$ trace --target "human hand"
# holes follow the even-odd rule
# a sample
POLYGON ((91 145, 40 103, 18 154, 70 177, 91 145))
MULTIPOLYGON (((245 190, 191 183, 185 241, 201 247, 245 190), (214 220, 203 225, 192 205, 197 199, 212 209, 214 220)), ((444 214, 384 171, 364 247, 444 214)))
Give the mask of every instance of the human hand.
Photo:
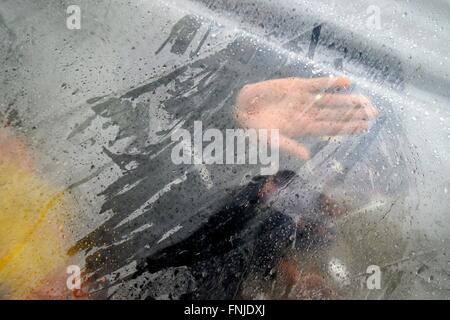
POLYGON ((279 129, 280 134, 279 139, 280 148, 307 161, 310 157, 310 152, 307 147, 294 139, 304 135, 323 136, 332 136, 357 134, 369 129, 374 119, 378 116, 379 112, 369 99, 361 95, 328 93, 324 91, 333 89, 348 88, 351 83, 349 79, 344 77, 326 77, 309 79, 297 78, 289 78, 265 81, 244 86, 238 96, 236 106, 235 117, 238 123, 245 128, 266 129, 279 129))

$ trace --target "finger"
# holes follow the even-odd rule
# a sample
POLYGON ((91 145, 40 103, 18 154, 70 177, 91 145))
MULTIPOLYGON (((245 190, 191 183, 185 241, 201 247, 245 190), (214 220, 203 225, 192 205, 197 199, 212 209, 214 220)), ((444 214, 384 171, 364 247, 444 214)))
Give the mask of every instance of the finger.
POLYGON ((374 107, 374 106, 371 100, 365 96, 361 95, 343 94, 325 94, 317 97, 315 102, 315 106, 324 108, 328 107, 329 108, 357 108, 366 107, 371 106, 369 107, 374 107))
POLYGON ((328 89, 333 89, 346 88, 350 87, 351 83, 350 79, 346 77, 319 77, 321 78, 302 79, 302 83, 303 89, 314 92, 327 90, 328 89))
POLYGON ((309 160, 311 156, 308 148, 302 144, 286 136, 282 135, 280 135, 279 140, 279 144, 281 149, 304 160, 309 160))
POLYGON ((318 200, 321 211, 322 211, 331 217, 338 217, 343 215, 347 212, 348 208, 345 205, 345 203, 340 203, 328 196, 324 193, 321 193, 318 200))
POLYGON ((282 279, 284 280, 286 286, 287 285, 293 285, 297 282, 301 275, 301 272, 298 265, 295 260, 287 258, 283 258, 279 264, 278 266, 278 270, 282 279))
POLYGON ((349 109, 345 108, 329 109, 331 108, 320 109, 314 117, 314 120, 319 121, 333 120, 336 121, 344 121, 367 120, 372 120, 376 118, 379 114, 378 110, 374 107, 370 106, 366 106, 368 107, 349 109))
POLYGON ((370 99, 364 96, 360 95, 338 94, 326 94, 318 96, 314 104, 316 107, 323 108, 358 108, 371 107, 375 108, 370 99))
POLYGON ((308 126, 303 130, 305 134, 322 135, 327 135, 332 136, 341 135, 356 134, 365 131, 369 128, 371 124, 367 121, 338 122, 332 121, 319 121, 312 124, 308 126))

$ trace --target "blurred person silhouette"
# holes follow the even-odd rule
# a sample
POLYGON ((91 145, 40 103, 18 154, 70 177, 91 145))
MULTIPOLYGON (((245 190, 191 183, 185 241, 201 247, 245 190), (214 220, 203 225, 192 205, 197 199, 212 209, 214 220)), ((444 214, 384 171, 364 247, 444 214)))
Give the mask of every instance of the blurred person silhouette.
MULTIPOLYGON (((158 251, 146 259, 139 267, 136 276, 146 272, 152 273, 172 267, 188 266, 195 279, 196 288, 182 297, 186 299, 235 298, 261 298, 328 299, 336 296, 333 286, 317 265, 308 256, 325 247, 333 240, 334 233, 331 221, 345 213, 345 205, 337 203, 321 192, 305 190, 309 195, 302 195, 302 186, 307 183, 293 171, 283 170, 272 176, 256 176, 245 186, 236 190, 228 197, 223 208, 210 216, 207 222, 186 238, 158 251), (298 212, 294 217, 270 206, 275 198, 278 202, 279 191, 293 182, 297 191, 297 203, 293 204, 298 212)), ((246 85, 240 91, 237 97, 234 115, 237 123, 244 128, 267 129, 279 129, 280 134, 279 145, 281 150, 307 161, 311 156, 310 150, 296 139, 303 136, 329 136, 354 135, 367 131, 380 113, 368 97, 338 92, 350 87, 350 79, 343 77, 310 78, 291 78, 272 80, 246 85)))

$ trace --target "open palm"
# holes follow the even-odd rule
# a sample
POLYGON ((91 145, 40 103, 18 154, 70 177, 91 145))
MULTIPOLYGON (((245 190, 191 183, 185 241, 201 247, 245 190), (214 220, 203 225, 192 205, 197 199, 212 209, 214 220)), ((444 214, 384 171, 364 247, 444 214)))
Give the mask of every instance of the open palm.
POLYGON ((291 78, 271 80, 248 85, 242 88, 237 99, 235 117, 238 123, 245 128, 266 129, 279 129, 280 135, 279 140, 280 148, 305 160, 310 159, 310 152, 307 147, 297 141, 296 138, 307 135, 324 136, 330 136, 356 134, 367 130, 378 115, 378 111, 366 96, 347 94, 325 93, 328 89, 349 88, 350 80, 344 77, 326 77, 309 79, 297 78, 291 78))

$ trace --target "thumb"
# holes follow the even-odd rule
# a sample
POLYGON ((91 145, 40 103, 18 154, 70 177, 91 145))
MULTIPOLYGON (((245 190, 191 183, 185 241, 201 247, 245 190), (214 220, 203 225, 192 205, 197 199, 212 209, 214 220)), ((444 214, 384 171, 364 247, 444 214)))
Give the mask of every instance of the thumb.
POLYGON ((279 135, 279 145, 281 149, 306 161, 310 159, 311 155, 309 150, 307 147, 300 143, 295 140, 283 135, 279 135))

